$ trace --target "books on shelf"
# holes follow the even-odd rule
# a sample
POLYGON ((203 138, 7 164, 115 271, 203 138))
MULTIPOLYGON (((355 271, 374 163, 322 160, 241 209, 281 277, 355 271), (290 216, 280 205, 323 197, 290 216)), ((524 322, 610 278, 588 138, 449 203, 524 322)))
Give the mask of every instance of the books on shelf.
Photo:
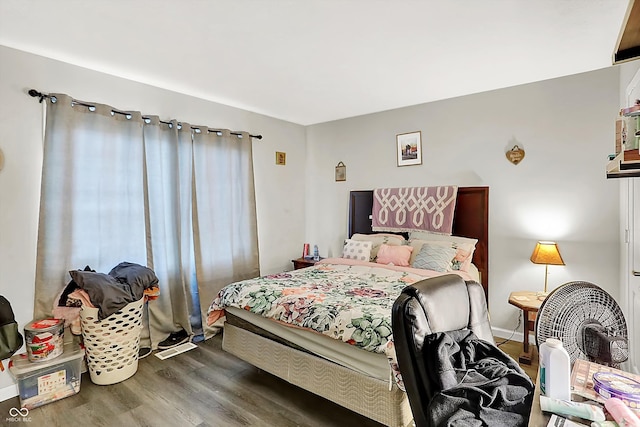
POLYGON ((629 150, 625 150, 623 153, 623 157, 620 161, 620 170, 631 170, 640 169, 640 151, 637 149, 633 149, 629 150))
POLYGON ((614 154, 609 156, 608 162, 606 166, 606 178, 640 177, 640 99, 634 105, 620 110, 620 116, 616 121, 616 129, 614 150, 614 154))
POLYGON ((634 161, 632 162, 620 162, 619 168, 622 173, 622 171, 631 170, 640 170, 640 162, 634 161))
POLYGON ((616 128, 615 141, 615 152, 616 154, 623 150, 638 149, 640 145, 640 110, 636 116, 625 116, 617 118, 615 128, 616 128))
POLYGON ((624 161, 629 161, 627 162, 634 161, 640 161, 640 150, 638 149, 630 149, 624 151, 623 160, 624 161))
POLYGON ((623 150, 624 140, 626 136, 626 131, 625 122, 624 118, 618 118, 616 121, 616 126, 615 149, 616 154, 623 150))
POLYGON ((623 116, 636 115, 640 114, 640 104, 636 104, 634 105, 629 107, 623 108, 620 110, 620 115, 623 116))

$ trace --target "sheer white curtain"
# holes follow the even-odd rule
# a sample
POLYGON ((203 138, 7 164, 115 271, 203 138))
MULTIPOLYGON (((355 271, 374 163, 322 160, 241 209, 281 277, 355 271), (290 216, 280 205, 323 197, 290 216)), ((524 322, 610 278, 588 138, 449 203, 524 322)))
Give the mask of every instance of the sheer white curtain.
MULTIPOLYGON (((88 265, 97 271, 106 273, 120 262, 127 261, 149 266, 159 278, 160 298, 148 304, 149 333, 142 337, 154 347, 170 333, 182 328, 191 334, 200 334, 208 305, 221 287, 233 281, 258 275, 259 269, 251 142, 247 133, 241 139, 227 131, 211 132, 205 127, 194 129, 187 123, 162 123, 156 116, 144 117, 138 112, 117 113, 111 106, 75 102, 67 95, 55 94, 48 100, 44 152, 36 279, 35 317, 50 315, 56 296, 70 279, 67 271, 88 265)), ((214 332, 206 330, 205 338, 214 332)))

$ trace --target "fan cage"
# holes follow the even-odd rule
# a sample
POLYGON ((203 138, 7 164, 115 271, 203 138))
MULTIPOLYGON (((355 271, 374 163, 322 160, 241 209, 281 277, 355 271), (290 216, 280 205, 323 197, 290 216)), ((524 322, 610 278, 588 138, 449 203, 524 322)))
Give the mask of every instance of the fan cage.
POLYGON ((578 359, 597 361, 603 363, 619 363, 625 360, 628 354, 627 347, 628 332, 623 313, 616 301, 603 289, 592 283, 580 281, 566 283, 552 291, 543 302, 539 310, 535 325, 535 333, 536 343, 538 347, 549 338, 556 338, 561 340, 571 359, 571 365, 578 359), (606 334, 608 340, 604 342, 595 337, 594 330, 606 334), (585 332, 585 328, 591 328, 591 332, 585 332), (590 342, 597 339, 598 343, 590 342))

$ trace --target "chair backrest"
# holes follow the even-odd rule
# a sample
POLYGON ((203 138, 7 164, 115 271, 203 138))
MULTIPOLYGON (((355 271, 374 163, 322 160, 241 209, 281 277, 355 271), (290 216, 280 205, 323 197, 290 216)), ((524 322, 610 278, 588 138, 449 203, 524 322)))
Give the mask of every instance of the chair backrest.
POLYGON ((459 275, 450 274, 422 280, 406 287, 394 303, 392 310, 392 327, 397 360, 417 427, 428 426, 425 412, 432 396, 440 390, 435 390, 429 378, 425 359, 422 353, 424 340, 427 335, 438 332, 445 332, 469 328, 478 338, 494 343, 484 291, 479 283, 472 281, 465 282, 459 275))

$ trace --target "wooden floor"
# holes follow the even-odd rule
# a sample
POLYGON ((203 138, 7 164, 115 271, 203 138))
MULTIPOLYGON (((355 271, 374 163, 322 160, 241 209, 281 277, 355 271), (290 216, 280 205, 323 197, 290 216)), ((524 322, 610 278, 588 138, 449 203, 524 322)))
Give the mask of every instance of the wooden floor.
MULTIPOLYGON (((527 373, 534 383, 536 382, 538 371, 538 354, 535 345, 532 345, 533 349, 532 365, 520 364, 520 365, 526 373, 527 373)), ((515 341, 508 341, 498 347, 518 362, 518 357, 522 350, 522 343, 515 341)), ((500 343, 505 340, 497 337, 496 337, 494 338, 496 343, 500 343)))
MULTIPOLYGON (((92 384, 88 373, 83 374, 80 393, 30 411, 28 425, 37 426, 41 425, 66 427, 133 426, 279 426, 380 426, 380 424, 361 416, 266 373, 221 350, 221 334, 209 340, 198 344, 198 348, 163 361, 153 356, 140 360, 137 374, 122 383, 106 386, 92 384)), ((0 403, 0 425, 26 425, 15 421, 6 423, 11 408, 19 408, 19 401, 16 397, 0 403)), ((501 346, 502 350, 516 358, 521 349, 521 343, 510 341, 501 346)), ((537 368, 526 367, 527 374, 535 376, 537 368)))

